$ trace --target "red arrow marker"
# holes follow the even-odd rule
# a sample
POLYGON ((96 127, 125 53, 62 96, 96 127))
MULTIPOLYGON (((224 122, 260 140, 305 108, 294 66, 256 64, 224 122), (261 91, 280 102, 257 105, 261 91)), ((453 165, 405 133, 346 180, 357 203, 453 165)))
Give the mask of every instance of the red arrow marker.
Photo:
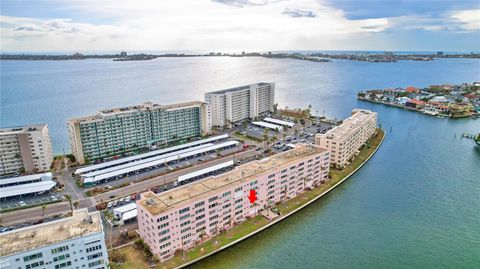
POLYGON ((253 204, 256 200, 257 199, 256 195, 256 191, 252 189, 251 191, 250 189, 250 195, 248 197, 251 203, 253 204))

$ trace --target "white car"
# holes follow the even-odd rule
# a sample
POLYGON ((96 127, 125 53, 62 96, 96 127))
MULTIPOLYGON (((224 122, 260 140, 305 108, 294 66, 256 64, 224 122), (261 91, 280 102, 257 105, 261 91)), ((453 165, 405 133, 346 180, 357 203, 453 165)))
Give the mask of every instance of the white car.
POLYGON ((126 203, 130 202, 131 198, 129 197, 125 197, 127 198, 123 198, 125 199, 125 203, 126 203))
POLYGON ((50 200, 55 201, 59 199, 55 196, 53 195, 49 197, 52 199, 50 200))
POLYGON ((111 208, 113 206, 113 202, 109 202, 107 205, 107 208, 111 208))
POLYGON ((18 202, 18 205, 22 207, 27 205, 26 204, 26 203, 22 201, 18 202))
POLYGON ((113 206, 117 206, 118 205, 118 201, 116 199, 113 203, 113 206))

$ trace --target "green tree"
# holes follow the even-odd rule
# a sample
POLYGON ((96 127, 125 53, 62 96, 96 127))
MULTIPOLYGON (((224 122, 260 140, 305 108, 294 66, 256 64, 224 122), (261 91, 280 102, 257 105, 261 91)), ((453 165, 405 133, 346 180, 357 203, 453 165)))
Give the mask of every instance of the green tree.
POLYGON ((74 201, 73 204, 76 210, 77 208, 78 210, 79 202, 78 201, 74 201))
POLYGON ((70 211, 72 211, 69 213, 73 214, 73 210, 72 199, 71 195, 67 194, 64 196, 65 198, 69 203, 70 207, 70 211))

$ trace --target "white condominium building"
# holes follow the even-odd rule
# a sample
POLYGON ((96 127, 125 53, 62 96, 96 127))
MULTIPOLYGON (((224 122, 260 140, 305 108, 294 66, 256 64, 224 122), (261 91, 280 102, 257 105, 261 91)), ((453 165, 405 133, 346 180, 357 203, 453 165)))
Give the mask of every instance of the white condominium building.
POLYGON ((0 128, 0 175, 19 173, 23 172, 30 173, 49 171, 53 159, 52 148, 47 124, 42 124, 40 125, 32 125, 19 127, 5 128, 0 128))
POLYGON ((159 105, 150 102, 133 106, 98 111, 95 115, 69 120, 68 125, 71 148, 74 155, 80 164, 146 147, 157 142, 164 143, 209 134, 211 130, 211 119, 209 105, 198 101, 168 105, 159 105))
POLYGON ((108 256, 105 244, 103 228, 101 218, 99 212, 88 213, 87 209, 74 211, 73 216, 58 220, 7 232, 0 234, 0 268, 9 269, 23 269, 46 268, 58 269, 63 268, 86 269, 93 269, 108 268, 108 256))
POLYGON ((339 167, 343 167, 358 153, 360 148, 376 133, 377 113, 368 110, 354 109, 351 116, 343 121, 341 125, 335 127, 324 134, 316 134, 315 141, 316 145, 330 150, 331 154, 331 163, 339 167))
POLYGON ((273 111, 275 96, 275 84, 260 82, 260 83, 205 93, 205 102, 209 104, 211 108, 212 120, 212 126, 222 127, 230 124, 231 123, 237 123, 249 118, 253 118, 273 111))

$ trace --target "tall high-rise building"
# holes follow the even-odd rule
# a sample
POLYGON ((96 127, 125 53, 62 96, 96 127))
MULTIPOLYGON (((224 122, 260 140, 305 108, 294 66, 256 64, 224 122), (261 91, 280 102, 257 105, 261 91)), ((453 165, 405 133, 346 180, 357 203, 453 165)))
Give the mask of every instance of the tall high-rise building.
POLYGON ((150 102, 133 106, 98 111, 96 115, 68 120, 69 135, 72 152, 80 164, 118 154, 146 147, 157 142, 162 143, 210 134, 211 128, 211 119, 209 106, 203 102, 195 101, 168 105, 158 105, 150 102))
POLYGON ((0 268, 11 269, 19 269, 50 268, 54 269, 67 268, 84 269, 82 268, 95 269, 103 269, 108 268, 108 258, 107 249, 105 243, 102 222, 99 211, 88 213, 87 209, 73 211, 73 216, 54 221, 31 226, 7 232, 0 234, 0 268))
POLYGON ((52 148, 47 124, 41 124, 39 125, 31 125, 18 127, 4 128, 0 129, 0 175, 19 173, 23 172, 30 173, 49 171, 53 158, 52 148))
POLYGON ((330 162, 328 150, 322 149, 313 145, 297 144, 294 149, 271 156, 271 157, 238 166, 234 170, 191 183, 157 195, 152 192, 144 193, 137 203, 139 230, 140 235, 154 253, 163 261, 172 257, 176 250, 192 248, 197 243, 234 226, 250 217, 260 214, 267 216, 276 216, 270 209, 277 203, 285 201, 294 197, 308 189, 314 188, 328 180, 329 166, 330 162), (249 199, 253 190, 257 199, 252 203, 249 199))
POLYGON ((331 154, 331 163, 339 167, 343 167, 358 153, 360 148, 376 133, 377 113, 369 110, 358 109, 354 109, 351 116, 343 121, 341 125, 335 127, 324 134, 317 134, 315 138, 315 144, 323 148, 330 150, 331 154))
POLYGON ((205 93, 205 102, 209 104, 210 106, 212 117, 212 125, 219 127, 227 126, 233 123, 237 123, 247 119, 256 117, 273 111, 275 99, 275 84, 261 82, 259 83, 233 88, 205 93))

